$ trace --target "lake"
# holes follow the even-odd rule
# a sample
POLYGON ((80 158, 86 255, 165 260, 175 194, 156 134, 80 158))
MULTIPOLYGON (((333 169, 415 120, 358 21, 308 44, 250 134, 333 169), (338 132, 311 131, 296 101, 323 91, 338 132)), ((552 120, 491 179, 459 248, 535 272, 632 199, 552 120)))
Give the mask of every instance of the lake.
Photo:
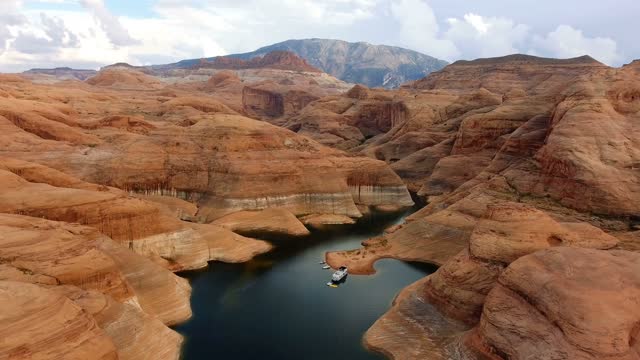
POLYGON ((376 263, 377 274, 360 276, 350 275, 337 289, 326 286, 334 270, 323 270, 320 263, 327 251, 352 249, 359 247, 362 241, 381 234, 385 228, 401 222, 413 210, 402 213, 373 213, 361 219, 354 225, 334 226, 324 230, 313 231, 311 236, 300 238, 270 238, 276 247, 272 252, 260 256, 249 262, 240 264, 210 263, 208 269, 180 274, 190 280, 193 290, 192 299, 193 319, 174 328, 186 337, 183 352, 183 360, 210 359, 333 359, 363 360, 368 359, 385 359, 382 355, 370 352, 362 346, 362 336, 375 321, 388 310, 394 297, 401 289, 436 270, 435 266, 405 262, 389 259, 381 260, 376 263))

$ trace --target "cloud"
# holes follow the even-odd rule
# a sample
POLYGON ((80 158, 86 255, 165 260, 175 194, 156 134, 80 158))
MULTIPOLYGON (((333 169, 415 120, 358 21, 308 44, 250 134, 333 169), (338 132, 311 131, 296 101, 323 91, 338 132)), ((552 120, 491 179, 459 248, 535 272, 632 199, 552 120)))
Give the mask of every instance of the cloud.
POLYGON ((104 4, 103 0, 80 0, 80 3, 92 12, 96 20, 100 25, 102 29, 106 34, 111 43, 116 46, 127 46, 139 44, 139 41, 131 37, 125 27, 123 27, 118 18, 111 14, 104 4))
POLYGON ((399 25, 399 37, 403 45, 411 48, 439 58, 451 60, 459 56, 460 52, 456 46, 452 41, 440 37, 440 28, 436 17, 431 7, 425 1, 419 0, 399 0, 391 3, 391 15, 395 18, 399 25))
POLYGON ((543 35, 533 33, 529 26, 517 23, 511 19, 503 17, 484 16, 473 13, 466 13, 461 18, 452 17, 443 22, 447 25, 443 30, 439 25, 437 17, 429 3, 424 0, 392 0, 391 13, 399 27, 399 39, 403 45, 446 60, 467 59, 502 56, 515 53, 526 53, 549 57, 569 58, 587 54, 609 65, 619 64, 623 59, 617 48, 617 44, 613 39, 600 37, 591 38, 584 35, 582 31, 567 25, 560 25, 555 30, 543 35))
POLYGON ((468 59, 503 55, 518 52, 518 46, 524 42, 528 35, 530 28, 521 24, 516 24, 510 19, 495 17, 485 17, 472 13, 467 13, 461 18, 450 18, 445 21, 446 29, 441 29, 436 15, 428 2, 421 0, 396 0, 391 3, 391 13, 398 23, 400 28, 400 37, 402 44, 430 55, 450 61, 461 58, 468 59))
POLYGON ((0 56, 7 48, 7 42, 13 38, 13 36, 10 27, 20 25, 26 23, 26 18, 18 13, 17 13, 20 3, 18 0, 6 0, 4 1, 0 1, 0 56))
POLYGON ((582 31, 567 25, 560 25, 554 31, 550 32, 544 37, 538 36, 533 37, 531 52, 537 54, 541 53, 556 57, 565 58, 569 58, 584 55, 589 55, 602 62, 609 64, 615 64, 621 61, 622 57, 618 51, 616 42, 609 38, 598 37, 592 38, 585 36, 582 31))
POLYGON ((484 17, 473 13, 469 13, 464 15, 462 19, 453 18, 448 20, 449 28, 442 36, 456 45, 459 50, 461 58, 470 59, 485 57, 493 57, 520 52, 529 35, 529 27, 522 24, 517 24, 513 21, 509 19, 496 17, 484 17))
POLYGON ((77 35, 67 29, 63 20, 57 17, 50 17, 42 13, 40 15, 41 25, 40 29, 44 36, 39 36, 31 32, 21 31, 14 41, 12 45, 15 50, 27 54, 44 54, 56 52, 63 48, 74 47, 79 47, 80 43, 77 35))
MULTIPOLYGON (((537 22, 539 11, 528 18, 519 6, 517 12, 497 0, 487 0, 478 5, 428 0, 148 0, 151 5, 135 17, 116 16, 108 11, 109 0, 0 0, 0 70, 71 65, 76 64, 95 67, 116 62, 126 62, 136 65, 167 63, 189 58, 207 57, 254 50, 259 47, 292 38, 332 38, 402 46, 450 61, 523 53, 555 57, 571 57, 587 53, 610 65, 617 65, 630 59, 621 56, 619 48, 625 45, 607 37, 590 37, 585 34, 591 29, 565 25, 548 27, 537 22)), ((534 6, 534 0, 523 0, 523 7, 534 6)))
POLYGON ((158 17, 151 19, 122 19, 133 36, 141 40, 145 47, 154 43, 158 53, 162 52, 162 45, 170 44, 175 50, 191 48, 193 53, 180 56, 193 57, 223 55, 228 53, 248 51, 268 44, 293 38, 320 37, 342 38, 349 33, 355 24, 374 17, 376 8, 383 0, 219 0, 215 2, 203 2, 167 0, 160 0, 153 8, 158 17), (174 29, 181 29, 179 34, 174 29))

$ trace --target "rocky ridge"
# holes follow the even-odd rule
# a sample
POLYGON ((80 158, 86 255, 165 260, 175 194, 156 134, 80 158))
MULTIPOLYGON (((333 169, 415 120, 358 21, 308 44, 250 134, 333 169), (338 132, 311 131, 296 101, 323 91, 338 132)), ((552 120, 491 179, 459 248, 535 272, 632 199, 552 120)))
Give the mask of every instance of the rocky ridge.
MULTIPOLYGON (((301 40, 290 40, 264 47, 252 52, 221 57, 206 59, 210 61, 232 58, 244 60, 259 59, 272 52, 277 51, 291 52, 308 61, 311 65, 348 83, 357 83, 372 87, 396 88, 406 82, 419 79, 446 66, 446 62, 418 52, 397 47, 381 45, 374 45, 362 42, 352 43, 338 40, 322 39, 303 39, 301 40)), ((200 60, 184 60, 177 63, 168 65, 168 67, 183 68, 196 65, 200 60)))
MULTIPOLYGON (((633 139, 640 114, 635 94, 640 79, 632 64, 614 70, 587 57, 559 61, 521 55, 456 63, 391 95, 394 102, 403 102, 408 115, 391 129, 361 143, 350 151, 384 160, 429 204, 380 238, 367 240, 361 249, 326 254, 331 266, 348 265, 354 272, 371 273, 374 260, 389 257, 443 265, 436 273, 406 289, 396 302, 394 308, 372 327, 365 338, 367 345, 393 358, 492 359, 547 358, 635 358, 634 314, 626 318, 591 308, 568 309, 584 302, 559 286, 548 292, 537 290, 513 298, 512 289, 527 288, 528 279, 542 273, 532 267, 509 280, 509 291, 498 290, 510 268, 533 256, 543 263, 554 263, 553 254, 561 253, 565 269, 584 267, 581 258, 611 259, 611 278, 627 275, 636 253, 610 251, 619 247, 637 252, 637 208, 639 176, 636 165, 639 146, 633 139), (558 316, 573 311, 594 320, 566 326, 580 327, 579 333, 603 335, 597 346, 590 337, 577 337, 554 330, 558 316), (595 325, 598 321, 615 324, 624 323, 622 332, 602 334, 595 325), (632 339, 613 350, 608 344, 617 342, 618 337, 632 339), (553 343, 548 353, 536 351, 549 342, 553 343), (553 299, 555 308, 540 307, 553 299), (541 310, 545 319, 532 315, 541 310), (512 332, 512 326, 523 330, 512 332)), ((337 103, 344 102, 347 108, 371 99, 372 90, 356 89, 348 96, 321 99, 309 105, 333 118, 337 103)), ((582 280, 554 268, 540 277, 557 280, 570 290, 582 280)), ((635 280, 625 278, 620 297, 634 299, 635 280)), ((606 293, 605 284, 595 283, 577 293, 606 293)))

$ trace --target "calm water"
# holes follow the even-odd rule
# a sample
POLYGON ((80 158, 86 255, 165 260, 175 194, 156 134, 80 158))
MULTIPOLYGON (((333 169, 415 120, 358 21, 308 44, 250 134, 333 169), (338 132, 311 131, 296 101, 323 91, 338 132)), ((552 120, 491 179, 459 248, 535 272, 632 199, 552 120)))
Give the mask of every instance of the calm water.
POLYGON ((369 352, 362 345, 362 335, 390 306, 392 300, 400 289, 436 270, 433 266, 406 263, 394 260, 382 260, 376 263, 377 274, 369 276, 349 275, 346 281, 337 288, 326 287, 333 270, 322 270, 320 263, 326 251, 357 248, 364 239, 381 234, 386 227, 401 222, 405 214, 374 214, 351 226, 342 226, 316 232, 307 238, 274 240, 277 246, 273 251, 245 264, 232 264, 212 263, 207 270, 182 274, 190 279, 193 288, 192 305, 194 316, 190 321, 176 328, 185 338, 183 360, 208 359, 330 359, 334 360, 383 359, 381 355, 369 352))

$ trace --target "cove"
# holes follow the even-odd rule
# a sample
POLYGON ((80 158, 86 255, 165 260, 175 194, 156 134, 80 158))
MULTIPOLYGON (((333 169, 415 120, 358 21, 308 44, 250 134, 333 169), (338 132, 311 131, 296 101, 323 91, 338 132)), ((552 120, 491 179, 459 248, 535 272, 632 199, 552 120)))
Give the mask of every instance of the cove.
POLYGON ((362 276, 351 275, 337 289, 325 286, 334 270, 323 270, 319 262, 324 259, 324 252, 357 248, 363 240, 382 234, 385 228, 399 223, 414 210, 393 214, 373 212, 353 225, 342 225, 312 232, 308 237, 289 239, 268 239, 276 245, 275 249, 246 263, 238 264, 211 263, 206 270, 179 274, 190 279, 193 290, 191 301, 193 317, 187 322, 174 328, 185 337, 182 360, 216 359, 385 359, 382 355, 367 351, 362 344, 362 335, 376 320, 388 310, 395 295, 403 288, 436 270, 435 266, 386 259, 376 262, 377 274, 362 276))

